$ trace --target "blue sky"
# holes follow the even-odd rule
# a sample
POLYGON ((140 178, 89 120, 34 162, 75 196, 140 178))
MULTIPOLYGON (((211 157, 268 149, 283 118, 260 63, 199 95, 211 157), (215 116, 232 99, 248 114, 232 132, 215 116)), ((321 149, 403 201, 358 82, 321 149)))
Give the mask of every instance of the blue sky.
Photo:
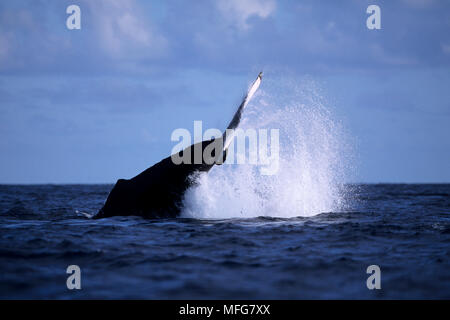
POLYGON ((360 182, 450 182, 450 2, 435 0, 366 1, 362 0, 326 1, 277 0, 157 1, 110 0, 32 1, 17 0, 0 2, 0 183, 86 183, 109 182, 132 176, 169 154, 173 146, 169 134, 178 127, 191 128, 194 120, 203 119, 206 127, 225 128, 248 83, 261 70, 279 72, 311 77, 321 83, 337 114, 355 139, 359 173, 353 179, 360 182), (66 9, 71 3, 81 7, 81 30, 68 30, 66 9), (381 7, 381 30, 368 30, 366 9, 372 3, 381 7))

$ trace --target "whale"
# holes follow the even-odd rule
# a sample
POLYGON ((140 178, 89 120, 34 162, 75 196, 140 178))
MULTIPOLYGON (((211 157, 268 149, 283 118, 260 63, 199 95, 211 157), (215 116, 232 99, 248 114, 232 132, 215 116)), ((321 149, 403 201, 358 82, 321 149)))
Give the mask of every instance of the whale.
POLYGON ((167 218, 175 218, 181 215, 185 191, 196 184, 200 173, 209 171, 215 165, 221 165, 226 159, 227 152, 234 135, 234 131, 239 125, 245 108, 259 87, 262 79, 261 71, 250 87, 226 129, 220 137, 196 143, 162 160, 130 179, 119 179, 112 188, 102 208, 91 218, 98 219, 119 216, 139 216, 150 219, 167 218), (200 159, 194 155, 201 149, 201 155, 208 154, 200 159), (182 158, 188 161, 173 161, 182 158))

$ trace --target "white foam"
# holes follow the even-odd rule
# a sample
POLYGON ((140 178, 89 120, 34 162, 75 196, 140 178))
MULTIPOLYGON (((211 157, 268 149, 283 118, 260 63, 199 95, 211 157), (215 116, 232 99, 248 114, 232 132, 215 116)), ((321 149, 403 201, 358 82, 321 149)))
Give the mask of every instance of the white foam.
POLYGON ((278 174, 271 176, 261 175, 257 166, 251 165, 228 165, 216 166, 207 174, 201 174, 197 185, 186 191, 182 216, 186 217, 219 219, 228 218, 247 218, 261 216, 283 217, 312 216, 320 213, 340 210, 346 204, 342 188, 349 165, 349 149, 340 124, 334 120, 330 111, 314 82, 304 80, 299 83, 271 81, 265 81, 260 90, 244 112, 240 127, 244 129, 251 128, 280 129, 280 157, 278 174))

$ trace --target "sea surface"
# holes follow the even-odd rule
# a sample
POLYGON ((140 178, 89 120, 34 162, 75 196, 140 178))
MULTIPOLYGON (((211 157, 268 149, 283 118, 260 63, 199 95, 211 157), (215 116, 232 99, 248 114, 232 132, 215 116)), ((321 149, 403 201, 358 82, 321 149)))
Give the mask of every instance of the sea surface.
POLYGON ((89 219, 76 211, 95 213, 102 205, 113 185, 0 185, 0 299, 129 299, 133 298, 156 299, 409 299, 450 299, 450 184, 375 184, 370 185, 351 185, 351 207, 341 212, 326 212, 310 217, 279 218, 273 217, 213 220, 187 219, 147 220, 137 217, 117 217, 100 220, 89 219), (81 270, 81 290, 69 290, 66 285, 68 265, 78 265, 81 270), (368 276, 367 267, 371 265, 379 265, 381 272, 381 289, 368 290, 366 283, 368 276))

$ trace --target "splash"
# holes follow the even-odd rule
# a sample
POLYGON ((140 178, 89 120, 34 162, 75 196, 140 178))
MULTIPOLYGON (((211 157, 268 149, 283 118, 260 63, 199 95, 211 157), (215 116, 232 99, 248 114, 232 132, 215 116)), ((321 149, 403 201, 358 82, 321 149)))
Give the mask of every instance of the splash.
POLYGON ((303 80, 299 82, 279 80, 264 81, 260 90, 244 111, 240 129, 279 129, 280 145, 279 169, 276 175, 269 176, 261 175, 259 166, 247 164, 215 166, 208 174, 200 174, 197 185, 186 191, 182 216, 206 219, 247 218, 262 216, 283 217, 311 216, 324 212, 341 211, 347 204, 344 186, 349 166, 349 147, 341 124, 334 119, 316 83, 311 80, 303 80))

